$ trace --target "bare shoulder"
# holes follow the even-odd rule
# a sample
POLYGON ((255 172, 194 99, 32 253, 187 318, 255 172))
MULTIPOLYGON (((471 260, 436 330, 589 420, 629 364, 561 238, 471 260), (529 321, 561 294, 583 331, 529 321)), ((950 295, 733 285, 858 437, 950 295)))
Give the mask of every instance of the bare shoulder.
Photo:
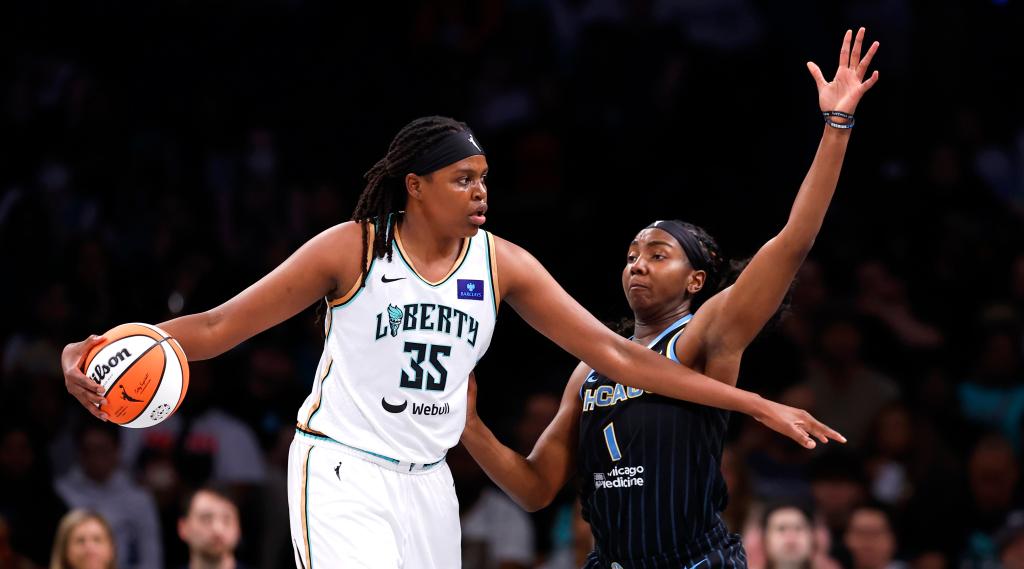
POLYGON ((688 327, 688 331, 698 325, 701 329, 705 329, 713 323, 717 316, 721 313, 722 307, 726 302, 733 286, 729 286, 715 294, 701 305, 695 313, 693 318, 688 327))
POLYGON ((699 308, 686 328, 680 341, 675 344, 676 356, 681 364, 691 368, 721 382, 735 386, 743 351, 724 350, 722 344, 715 340, 717 333, 715 327, 729 291, 728 287, 708 300, 699 308))
POLYGON ((351 244, 357 242, 361 242, 362 236, 362 223, 354 221, 348 221, 331 226, 313 239, 329 240, 335 244, 351 244))
POLYGON ((532 257, 525 249, 508 240, 491 233, 491 236, 494 242, 496 254, 500 256, 499 261, 509 259, 515 260, 525 257, 532 257))
POLYGON ((580 361, 572 373, 566 385, 562 400, 563 407, 568 403, 571 406, 580 400, 579 395, 583 385, 592 368, 587 363, 580 361))
POLYGON ((507 240, 492 234, 495 245, 495 250, 499 279, 502 284, 503 293, 506 297, 514 293, 523 276, 541 268, 540 263, 525 249, 507 240))
POLYGON ((578 392, 580 386, 582 385, 586 378, 593 369, 585 362, 580 361, 572 373, 569 380, 568 387, 573 388, 575 392, 578 392))
POLYGON ((349 264, 359 267, 362 254, 362 224, 354 221, 348 221, 328 228, 311 238, 303 247, 314 250, 312 251, 324 260, 340 262, 342 264, 349 264))
POLYGON ((698 309, 686 327, 681 340, 675 343, 676 356, 682 365, 700 370, 694 367, 700 362, 705 361, 708 352, 709 336, 713 334, 713 328, 716 317, 720 312, 723 301, 723 295, 727 293, 727 289, 720 292, 705 302, 698 309))
MULTIPOLYGON (((361 277, 363 266, 363 224, 355 221, 348 221, 332 226, 310 239, 304 247, 309 247, 313 248, 317 257, 328 269, 332 274, 335 285, 328 298, 333 299, 353 287, 361 277)), ((367 239, 372 241, 372 233, 368 232, 367 239)))
POLYGON ((722 323, 726 321, 721 316, 728 307, 728 297, 732 290, 731 286, 724 289, 705 302, 696 312, 685 333, 688 342, 677 343, 677 356, 684 365, 691 365, 695 362, 703 362, 703 373, 721 381, 734 385, 743 351, 732 348, 722 341, 722 323), (714 368, 715 374, 711 374, 714 368))

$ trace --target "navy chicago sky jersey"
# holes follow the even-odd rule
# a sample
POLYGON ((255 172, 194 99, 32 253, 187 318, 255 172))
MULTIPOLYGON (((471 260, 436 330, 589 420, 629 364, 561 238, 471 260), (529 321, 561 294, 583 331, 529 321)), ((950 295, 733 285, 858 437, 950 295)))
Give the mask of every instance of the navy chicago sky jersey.
MULTIPOLYGON (((729 412, 666 397, 625 386, 592 370, 580 389, 583 411, 580 426, 579 453, 583 516, 591 525, 596 544, 592 566, 625 567, 691 566, 708 557, 708 565, 745 566, 741 548, 729 534, 718 516, 727 504, 727 489, 719 467, 729 412)), ((647 347, 675 360, 674 348, 691 316, 687 315, 667 328, 647 347)))

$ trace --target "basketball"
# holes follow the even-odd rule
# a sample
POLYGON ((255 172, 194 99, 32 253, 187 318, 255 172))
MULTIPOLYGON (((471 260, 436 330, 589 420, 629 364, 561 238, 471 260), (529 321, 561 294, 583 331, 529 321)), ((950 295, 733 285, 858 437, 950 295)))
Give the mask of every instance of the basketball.
POLYGON ((130 428, 145 428, 161 422, 176 411, 187 391, 189 374, 187 360, 179 343, 158 327, 141 323, 127 323, 115 327, 104 334, 105 341, 91 349, 85 360, 84 373, 103 388, 107 403, 99 408, 108 415, 111 422, 130 428))

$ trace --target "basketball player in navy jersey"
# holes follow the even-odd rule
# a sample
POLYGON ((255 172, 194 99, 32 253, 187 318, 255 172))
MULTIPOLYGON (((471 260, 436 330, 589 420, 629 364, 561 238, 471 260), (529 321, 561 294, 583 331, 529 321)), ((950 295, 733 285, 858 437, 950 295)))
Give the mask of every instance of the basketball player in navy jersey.
MULTIPOLYGON (((719 515, 726 505, 727 491, 720 469, 722 446, 728 420, 728 411, 664 397, 658 390, 640 389, 581 362, 567 384, 558 413, 526 458, 500 443, 475 414, 475 380, 471 378, 468 418, 462 442, 491 478, 526 510, 545 507, 575 472, 581 476, 583 515, 592 528, 596 543, 585 568, 634 569, 713 567, 746 567, 746 559, 739 536, 728 531, 719 515)), ((728 268, 714 240, 703 229, 678 221, 657 221, 639 232, 629 247, 621 284, 635 316, 634 341, 655 353, 704 373, 728 385, 736 384, 742 353, 780 305, 819 230, 836 186, 859 100, 878 78, 877 71, 863 80, 878 43, 874 43, 861 60, 863 27, 850 47, 852 32, 846 32, 835 79, 827 83, 816 64, 807 63, 819 91, 819 103, 827 122, 817 154, 796 197, 786 226, 760 249, 732 284, 723 276, 728 268)))
MULTIPOLYGON (((571 353, 627 384, 681 399, 748 413, 804 445, 840 436, 803 411, 774 403, 687 369, 612 333, 572 299, 528 252, 481 229, 487 210, 487 163, 480 143, 465 124, 442 116, 414 120, 395 136, 387 154, 366 175, 367 182, 351 221, 331 228, 310 240, 271 273, 219 307, 159 324, 180 343, 190 361, 212 358, 319 301, 326 304, 325 343, 312 390, 297 414, 297 427, 289 458, 289 507, 296 565, 304 569, 343 567, 431 568, 460 566, 460 534, 457 501, 444 455, 459 440, 465 422, 468 375, 489 345, 499 305, 505 299, 528 323, 571 353)), ((65 346, 62 361, 67 388, 89 411, 103 419, 96 406, 103 394, 81 371, 82 359, 97 338, 65 346)))

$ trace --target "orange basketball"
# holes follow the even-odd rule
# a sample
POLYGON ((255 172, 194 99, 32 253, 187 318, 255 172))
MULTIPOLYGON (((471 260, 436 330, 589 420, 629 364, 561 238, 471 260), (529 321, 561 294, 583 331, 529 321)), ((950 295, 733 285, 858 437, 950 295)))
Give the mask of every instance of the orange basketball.
POLYGON ((126 427, 143 428, 157 424, 173 414, 181 404, 188 387, 189 375, 187 360, 179 343, 158 327, 141 323, 130 323, 117 326, 104 334, 105 341, 94 347, 85 360, 84 373, 102 387, 107 401, 100 409, 108 415, 110 421, 126 427))

